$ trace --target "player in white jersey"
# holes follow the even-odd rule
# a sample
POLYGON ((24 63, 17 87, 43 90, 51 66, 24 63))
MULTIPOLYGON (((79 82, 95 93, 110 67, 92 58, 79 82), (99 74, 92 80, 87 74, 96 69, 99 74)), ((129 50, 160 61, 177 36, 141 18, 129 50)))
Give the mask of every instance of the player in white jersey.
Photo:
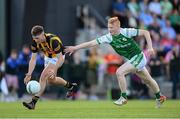
POLYGON ((128 73, 133 72, 137 74, 145 83, 147 85, 151 88, 155 95, 156 99, 156 107, 160 107, 162 103, 166 100, 166 97, 161 94, 160 91, 159 87, 155 80, 151 77, 148 71, 145 66, 146 64, 146 58, 144 54, 138 45, 134 40, 132 37, 135 36, 144 36, 146 40, 148 47, 148 52, 149 56, 154 55, 154 52, 150 35, 148 31, 140 29, 128 28, 120 28, 120 22, 117 17, 113 17, 108 20, 108 27, 109 33, 91 41, 83 43, 79 45, 66 47, 65 51, 66 53, 70 53, 70 55, 79 49, 92 47, 97 45, 105 43, 110 44, 117 53, 125 58, 127 61, 117 69, 116 73, 121 91, 121 96, 117 101, 113 102, 118 105, 122 105, 127 103, 127 98, 126 91, 127 87, 125 77, 128 73))

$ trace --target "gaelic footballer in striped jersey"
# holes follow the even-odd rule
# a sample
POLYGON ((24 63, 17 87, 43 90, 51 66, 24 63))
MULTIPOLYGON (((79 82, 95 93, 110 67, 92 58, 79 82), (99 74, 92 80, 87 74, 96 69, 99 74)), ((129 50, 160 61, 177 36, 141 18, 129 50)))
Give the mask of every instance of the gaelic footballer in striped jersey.
POLYGON ((71 83, 67 81, 60 77, 57 77, 57 70, 63 65, 65 57, 63 50, 63 45, 61 39, 56 35, 48 33, 45 33, 43 27, 38 25, 37 25, 32 28, 31 33, 33 39, 32 40, 31 48, 32 54, 29 64, 29 68, 25 78, 24 79, 24 83, 26 84, 31 80, 31 76, 36 64, 36 59, 38 51, 40 51, 44 53, 44 61, 45 61, 44 65, 44 69, 41 74, 39 81, 40 85, 41 88, 39 92, 32 97, 32 101, 28 102, 30 103, 24 102, 23 103, 23 104, 26 108, 31 109, 35 109, 35 107, 36 103, 45 90, 46 84, 47 83, 63 86, 67 88, 68 89, 67 96, 68 97, 72 96, 77 85, 76 83, 71 83))

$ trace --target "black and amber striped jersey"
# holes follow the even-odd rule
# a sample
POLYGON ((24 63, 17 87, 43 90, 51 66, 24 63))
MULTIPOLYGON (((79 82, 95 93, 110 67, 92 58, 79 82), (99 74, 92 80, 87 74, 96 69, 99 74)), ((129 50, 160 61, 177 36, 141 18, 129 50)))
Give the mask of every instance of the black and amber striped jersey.
POLYGON ((46 56, 50 58, 56 57, 57 54, 61 52, 63 53, 63 45, 61 39, 57 36, 53 34, 47 33, 45 33, 46 40, 47 41, 39 44, 35 42, 35 40, 32 41, 31 47, 31 51, 34 53, 39 52, 37 51, 42 51, 45 55, 46 56))

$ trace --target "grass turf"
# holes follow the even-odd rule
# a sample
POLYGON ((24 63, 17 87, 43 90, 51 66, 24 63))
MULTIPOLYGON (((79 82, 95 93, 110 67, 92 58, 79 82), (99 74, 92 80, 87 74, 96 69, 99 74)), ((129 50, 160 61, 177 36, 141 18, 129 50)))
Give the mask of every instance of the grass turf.
POLYGON ((0 103, 0 118, 84 118, 82 119, 89 118, 93 119, 98 118, 109 118, 107 119, 114 118, 180 118, 180 100, 170 100, 166 101, 162 108, 158 109, 155 108, 155 101, 153 100, 148 100, 144 101, 138 100, 129 100, 127 104, 123 106, 118 106, 114 105, 112 101, 44 101, 38 102, 36 109, 37 110, 30 110, 26 109, 22 106, 21 102, 9 103, 0 103))

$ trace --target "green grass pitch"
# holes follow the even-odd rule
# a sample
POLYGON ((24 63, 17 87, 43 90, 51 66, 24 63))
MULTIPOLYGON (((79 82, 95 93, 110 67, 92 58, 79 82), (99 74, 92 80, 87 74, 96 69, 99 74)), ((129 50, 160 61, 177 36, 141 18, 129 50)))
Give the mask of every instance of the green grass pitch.
POLYGON ((22 106, 21 102, 7 103, 0 102, 0 118, 67 118, 76 119, 80 118, 85 119, 89 118, 90 119, 95 119, 99 118, 103 119, 122 118, 162 118, 180 118, 180 100, 167 100, 163 106, 162 108, 158 109, 155 108, 155 101, 153 100, 147 100, 143 101, 139 100, 129 100, 127 104, 123 106, 117 106, 113 104, 113 101, 42 101, 38 102, 36 109, 37 110, 30 110, 26 109, 22 106))

